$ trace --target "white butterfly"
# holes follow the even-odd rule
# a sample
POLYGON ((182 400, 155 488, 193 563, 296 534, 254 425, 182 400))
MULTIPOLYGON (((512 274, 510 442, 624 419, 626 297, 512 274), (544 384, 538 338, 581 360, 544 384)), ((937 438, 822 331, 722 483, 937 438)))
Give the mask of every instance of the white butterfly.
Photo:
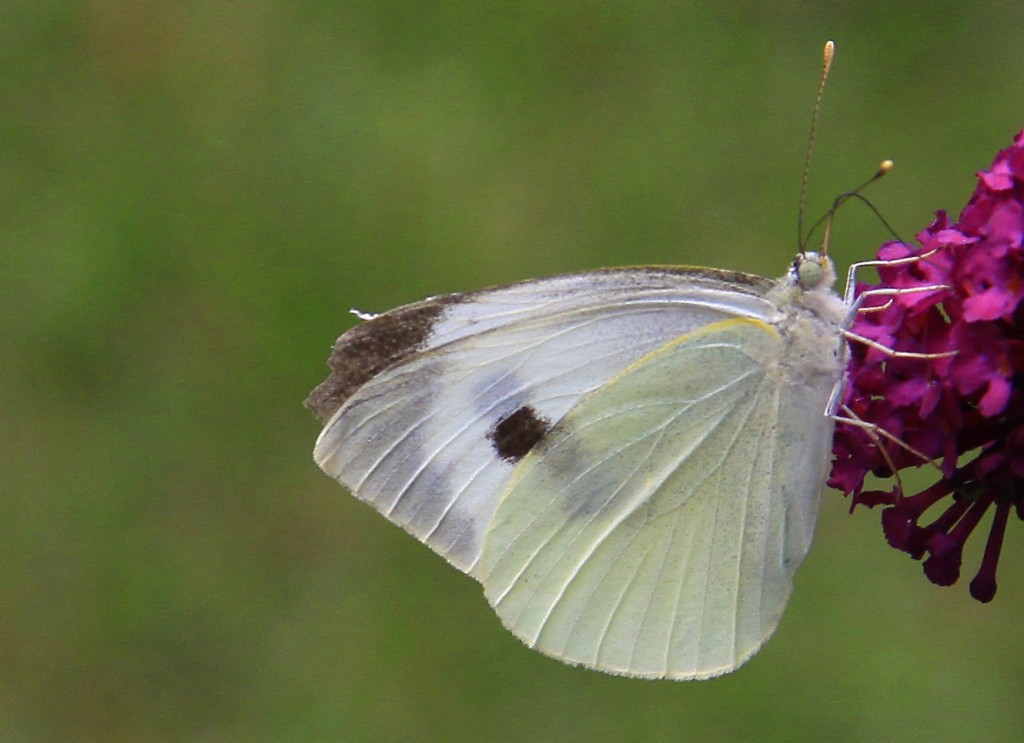
POLYGON ((648 678, 697 679, 727 673, 751 657, 774 631, 790 594, 794 573, 808 551, 828 470, 834 421, 826 412, 843 376, 846 346, 841 335, 852 308, 833 291, 835 275, 830 258, 808 251, 778 282, 742 273, 696 268, 626 268, 560 276, 474 292, 440 296, 371 318, 339 337, 330 361, 334 373, 306 401, 325 422, 314 456, 323 470, 482 584, 487 598, 507 628, 531 647, 563 661, 611 673, 648 678))

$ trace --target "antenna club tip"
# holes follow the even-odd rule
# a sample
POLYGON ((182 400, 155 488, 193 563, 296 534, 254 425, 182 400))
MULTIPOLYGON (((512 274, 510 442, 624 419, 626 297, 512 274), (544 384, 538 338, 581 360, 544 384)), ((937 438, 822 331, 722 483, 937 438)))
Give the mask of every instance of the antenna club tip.
POLYGON ((877 177, 880 177, 888 173, 894 166, 894 162, 890 159, 886 159, 881 162, 878 169, 877 177))
POLYGON ((827 40, 824 46, 823 57, 826 68, 830 66, 835 52, 835 45, 833 40, 827 40))

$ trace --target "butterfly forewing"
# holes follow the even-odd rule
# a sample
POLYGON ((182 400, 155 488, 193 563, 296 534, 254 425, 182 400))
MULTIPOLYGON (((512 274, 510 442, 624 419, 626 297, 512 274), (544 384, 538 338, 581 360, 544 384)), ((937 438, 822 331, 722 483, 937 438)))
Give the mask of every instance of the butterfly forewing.
POLYGON ((483 535, 518 461, 578 402, 645 354, 692 330, 731 317, 767 318, 775 309, 764 297, 773 282, 744 274, 694 269, 637 268, 599 271, 532 281, 473 293, 436 298, 370 320, 339 339, 334 357, 335 374, 311 396, 326 424, 315 449, 315 459, 327 473, 468 573, 479 558, 483 535))

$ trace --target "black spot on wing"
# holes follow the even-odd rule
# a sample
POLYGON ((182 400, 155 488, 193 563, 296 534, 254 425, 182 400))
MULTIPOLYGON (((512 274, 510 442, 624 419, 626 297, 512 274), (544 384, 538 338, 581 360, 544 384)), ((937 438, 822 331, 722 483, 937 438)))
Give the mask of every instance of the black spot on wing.
POLYGON ((332 371, 329 377, 312 391, 303 404, 325 423, 337 409, 358 389, 373 377, 424 347, 441 313, 448 305, 458 302, 463 295, 453 294, 427 300, 394 310, 366 321, 341 335, 335 343, 328 363, 332 371))
POLYGON ((551 427, 551 422, 540 416, 531 406, 522 406, 498 422, 488 435, 498 456, 504 460, 511 462, 518 462, 545 437, 551 427))

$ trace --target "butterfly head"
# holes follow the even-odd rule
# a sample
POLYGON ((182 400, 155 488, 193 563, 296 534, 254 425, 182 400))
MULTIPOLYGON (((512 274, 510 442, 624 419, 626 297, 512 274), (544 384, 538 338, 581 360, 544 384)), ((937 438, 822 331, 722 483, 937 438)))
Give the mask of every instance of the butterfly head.
POLYGON ((805 291, 821 288, 827 290, 831 289, 835 282, 836 276, 834 265, 830 257, 821 253, 810 251, 798 253, 795 258, 790 273, 795 284, 805 291))

